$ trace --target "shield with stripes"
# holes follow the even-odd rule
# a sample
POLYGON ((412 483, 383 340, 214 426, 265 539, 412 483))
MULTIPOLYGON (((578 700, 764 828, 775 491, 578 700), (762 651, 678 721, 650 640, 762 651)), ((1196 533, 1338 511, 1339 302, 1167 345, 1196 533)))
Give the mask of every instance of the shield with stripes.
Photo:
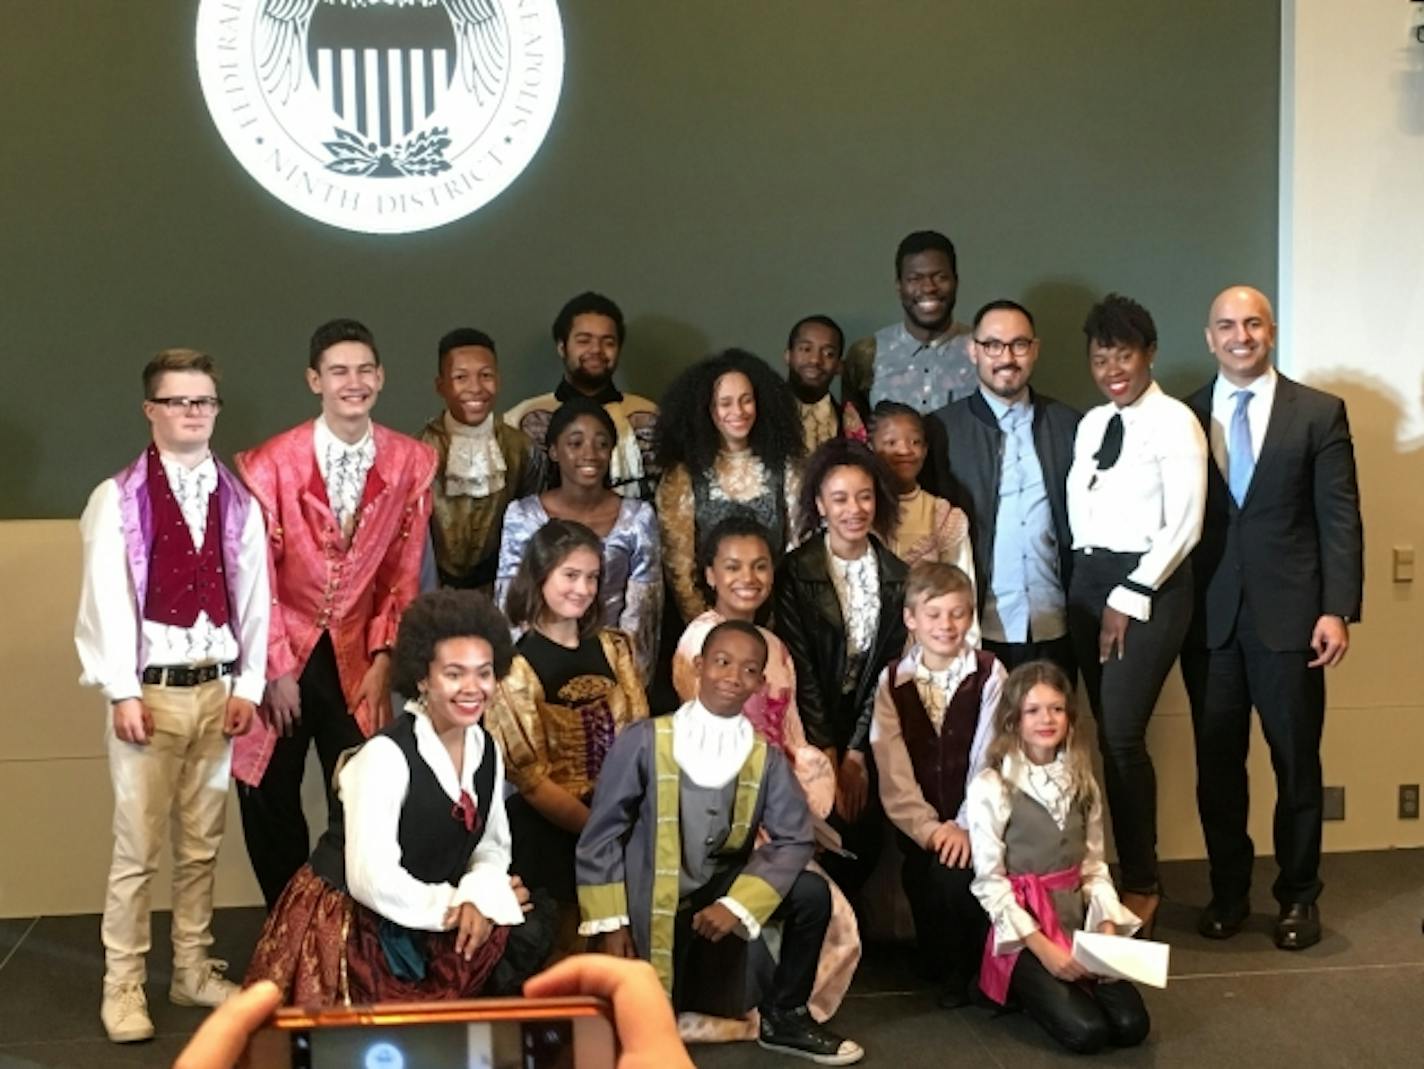
POLYGON ((319 4, 314 11, 308 34, 308 65, 314 83, 347 130, 358 134, 369 144, 387 150, 429 126, 451 89, 456 70, 456 41, 449 17, 441 6, 354 6, 319 4))

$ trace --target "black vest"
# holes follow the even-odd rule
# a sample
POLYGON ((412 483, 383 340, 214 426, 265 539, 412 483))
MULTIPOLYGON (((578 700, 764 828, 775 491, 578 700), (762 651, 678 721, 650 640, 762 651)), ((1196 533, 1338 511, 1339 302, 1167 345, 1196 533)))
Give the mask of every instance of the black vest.
MULTIPOLYGON (((441 787, 435 774, 418 753, 415 732, 415 716, 407 712, 378 734, 396 742, 405 758, 411 775, 406 796, 401 808, 398 831, 402 867, 414 878, 428 884, 446 883, 456 885, 467 870, 471 856, 483 837, 488 809, 492 798, 496 761, 494 743, 483 727, 484 759, 474 775, 476 814, 473 830, 467 831, 458 808, 441 787)), ((331 886, 346 892, 344 808, 338 798, 332 804, 328 829, 322 835, 309 861, 313 871, 331 886)))

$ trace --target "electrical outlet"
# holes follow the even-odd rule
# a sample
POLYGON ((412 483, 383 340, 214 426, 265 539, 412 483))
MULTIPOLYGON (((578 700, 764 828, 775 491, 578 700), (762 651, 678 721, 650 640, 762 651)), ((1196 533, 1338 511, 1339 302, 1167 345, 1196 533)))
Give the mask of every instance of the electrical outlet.
POLYGON ((1398 791, 1398 818, 1404 820, 1416 820, 1420 818, 1420 784, 1400 784, 1398 791))
POLYGON ((1326 786, 1323 791, 1323 812, 1322 819, 1326 821, 1343 821, 1345 817, 1345 788, 1341 786, 1326 786))

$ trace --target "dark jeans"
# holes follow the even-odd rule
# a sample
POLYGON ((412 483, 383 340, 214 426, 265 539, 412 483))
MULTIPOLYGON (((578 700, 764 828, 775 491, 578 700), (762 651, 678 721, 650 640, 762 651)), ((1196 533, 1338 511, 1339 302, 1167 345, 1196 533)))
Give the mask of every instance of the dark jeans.
POLYGON ((969 888, 975 874, 973 868, 952 868, 941 863, 935 854, 920 847, 905 835, 896 835, 903 857, 902 884, 910 906, 915 927, 917 948, 928 974, 961 991, 978 970, 988 932, 989 918, 969 888))
POLYGON ((1071 635, 1065 635, 1059 638, 1042 642, 1006 643, 985 639, 981 643, 985 650, 994 654, 1007 670, 1011 671, 1023 664, 1037 660, 1047 660, 1059 666, 1074 684, 1077 679, 1077 661, 1074 651, 1071 635))
MULTIPOLYGON (((788 892, 768 920, 781 923, 780 953, 768 989, 762 991, 758 1000, 761 1007, 779 1011, 789 1011, 805 1006, 811 997, 821 950, 831 913, 831 893, 826 880, 817 873, 803 870, 797 876, 788 892)), ((697 966, 695 950, 706 945, 692 930, 692 920, 695 913, 723 896, 741 870, 735 868, 696 890, 681 904, 675 921, 673 1006, 680 1010, 686 1005, 685 990, 689 969, 697 966)), ((720 943, 742 942, 737 935, 727 935, 720 943)))
POLYGON ((1249 792, 1247 764, 1252 706, 1258 710, 1276 776, 1277 792, 1273 829, 1275 856, 1280 870, 1272 892, 1281 905, 1315 902, 1322 888, 1319 875, 1323 794, 1320 752, 1325 702, 1324 669, 1306 667, 1315 654, 1309 650, 1278 652, 1265 647, 1257 635, 1251 613, 1243 603, 1233 635, 1221 649, 1184 648, 1182 655, 1183 674, 1191 702, 1198 764, 1197 800, 1209 857, 1213 898, 1225 904, 1240 901, 1248 897, 1255 849, 1247 831, 1249 792))
POLYGON ((1145 1039, 1150 1029, 1150 1018, 1140 995, 1132 984, 1124 981, 1113 982, 1071 983, 1055 978, 1029 950, 1019 954, 1011 976, 1009 994, 1029 1016, 1065 1048, 1076 1053, 1092 1054, 1109 1044, 1121 1047, 1136 1046, 1145 1039))
POLYGON ((365 742, 359 725, 347 708, 329 635, 323 632, 299 679, 301 713, 290 736, 278 736, 270 761, 258 787, 239 784, 239 799, 244 833, 248 854, 268 909, 272 909, 290 879, 307 860, 311 852, 309 830, 302 807, 301 788, 308 749, 314 741, 323 772, 329 809, 334 803, 333 779, 340 754, 365 742))
POLYGON ((1099 663, 1099 633, 1108 595, 1135 567, 1140 555, 1099 551, 1077 553, 1068 598, 1070 632, 1098 728, 1099 744, 1104 764, 1104 783, 1121 871, 1122 890, 1150 894, 1160 891, 1156 851, 1157 799, 1155 772, 1145 739, 1147 726, 1164 682, 1179 653, 1191 618, 1193 595, 1190 562, 1184 562, 1153 596, 1149 622, 1129 620, 1122 658, 1099 663))

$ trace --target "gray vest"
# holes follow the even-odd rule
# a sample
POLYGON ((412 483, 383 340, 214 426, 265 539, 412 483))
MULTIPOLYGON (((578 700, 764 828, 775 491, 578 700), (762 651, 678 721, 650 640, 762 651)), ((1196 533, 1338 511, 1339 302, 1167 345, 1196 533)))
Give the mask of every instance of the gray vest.
MULTIPOLYGON (((1010 788, 1011 811, 1004 835, 1006 872, 1010 875, 1031 873, 1045 875, 1070 868, 1080 868, 1086 852, 1086 811, 1084 805, 1076 804, 1070 809, 1065 827, 1060 830, 1049 811, 1035 799, 1020 790, 1010 788)), ((1062 930, 1068 934, 1081 928, 1085 918, 1085 906, 1080 884, 1071 891, 1050 892, 1062 930)))
POLYGON ((682 856, 679 877, 679 895, 684 898, 711 881, 725 864, 713 856, 724 844, 730 832, 738 778, 734 777, 725 785, 718 788, 706 788, 695 785, 685 773, 679 772, 679 813, 681 852, 682 856))

